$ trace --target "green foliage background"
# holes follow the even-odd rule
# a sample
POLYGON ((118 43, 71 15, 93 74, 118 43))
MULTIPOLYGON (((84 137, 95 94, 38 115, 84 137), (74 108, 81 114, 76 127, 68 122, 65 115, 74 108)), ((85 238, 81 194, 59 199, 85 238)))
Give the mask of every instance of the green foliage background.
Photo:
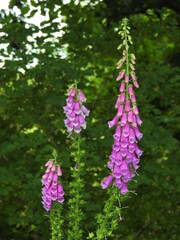
MULTIPOLYGON (((180 189, 179 165, 180 152, 178 144, 180 124, 180 118, 178 114, 180 110, 179 98, 180 76, 179 59, 180 47, 179 43, 180 35, 179 25, 180 21, 180 1, 144 1, 140 0, 116 1, 69 1, 69 3, 60 0, 42 1, 31 0, 31 8, 26 0, 11 0, 9 5, 11 12, 0 11, 1 43, 3 44, 0 50, 0 60, 5 63, 0 70, 0 159, 0 239, 4 240, 39 239, 49 239, 49 223, 41 204, 41 177, 44 170, 44 163, 51 157, 52 147, 57 149, 63 170, 64 187, 67 188, 70 180, 69 169, 73 164, 70 158, 70 151, 66 136, 63 122, 64 116, 62 107, 65 103, 65 94, 69 85, 75 80, 79 80, 79 87, 83 89, 88 99, 87 106, 91 111, 87 128, 82 134, 86 139, 84 146, 86 153, 84 157, 86 171, 84 175, 86 187, 84 210, 86 214, 82 227, 86 235, 96 227, 94 219, 95 214, 102 209, 107 196, 106 191, 102 191, 99 182, 107 173, 106 164, 111 150, 113 130, 108 129, 107 123, 115 114, 114 104, 118 93, 118 85, 115 80, 117 73, 115 66, 121 55, 116 49, 121 40, 118 34, 118 28, 123 17, 129 17, 131 28, 131 32, 134 42, 133 49, 137 59, 136 66, 140 87, 136 92, 143 124, 141 128, 144 136, 140 144, 144 152, 141 161, 141 166, 137 184, 132 183, 129 188, 136 191, 138 195, 131 194, 123 203, 122 215, 123 219, 119 224, 119 228, 115 235, 114 239, 135 240, 178 240, 180 235, 179 201, 180 189), (44 15, 49 15, 49 19, 43 22, 38 26, 27 22, 29 18, 35 15, 38 10, 44 15), (14 10, 16 6, 20 11, 19 16, 14 10), (61 35, 53 34, 60 31, 61 35), (56 19, 61 19, 61 25, 56 19), (35 61, 39 63, 33 65, 35 61)), ((66 202, 62 215, 66 215, 66 202)))

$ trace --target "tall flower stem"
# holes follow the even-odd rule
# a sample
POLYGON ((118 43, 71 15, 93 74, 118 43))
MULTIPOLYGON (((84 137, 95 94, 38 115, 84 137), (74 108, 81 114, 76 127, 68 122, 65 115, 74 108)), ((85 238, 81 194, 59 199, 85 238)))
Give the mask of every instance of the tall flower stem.
POLYGON ((118 224, 121 219, 121 213, 120 196, 118 191, 117 188, 113 187, 109 189, 108 188, 108 193, 109 197, 105 204, 104 208, 102 212, 103 213, 98 214, 97 219, 98 227, 96 233, 96 239, 99 240, 103 239, 107 239, 107 237, 113 236, 113 231, 117 229, 118 228, 118 224))
POLYGON ((64 234, 62 230, 62 225, 64 221, 62 212, 63 210, 63 206, 61 204, 55 203, 54 204, 50 212, 50 220, 51 236, 51 240, 63 240, 64 238, 64 234))
POLYGON ((70 189, 68 206, 69 204, 69 212, 68 217, 69 221, 68 236, 68 240, 79 240, 83 239, 82 236, 83 233, 81 223, 84 217, 84 214, 82 210, 82 205, 84 204, 83 195, 83 191, 84 185, 82 177, 84 164, 82 161, 82 158, 84 154, 84 152, 81 148, 81 144, 83 140, 81 138, 79 134, 75 134, 72 138, 72 151, 71 155, 73 159, 74 163, 74 165, 71 169, 72 182, 71 182, 69 187, 70 189))

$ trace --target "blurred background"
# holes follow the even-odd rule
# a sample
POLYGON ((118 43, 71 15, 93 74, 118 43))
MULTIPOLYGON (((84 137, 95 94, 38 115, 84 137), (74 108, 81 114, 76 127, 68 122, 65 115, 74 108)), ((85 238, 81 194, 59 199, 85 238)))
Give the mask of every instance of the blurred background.
MULTIPOLYGON (((107 198, 106 190, 102 190, 99 183, 104 176, 109 172, 106 166, 111 150, 114 129, 109 129, 107 123, 116 113, 114 106, 118 93, 119 84, 115 80, 117 75, 116 64, 122 53, 116 50, 121 41, 118 32, 122 18, 128 17, 131 28, 131 33, 134 44, 131 49, 137 57, 136 71, 140 87, 136 92, 137 99, 143 124, 141 128, 144 136, 140 143, 140 147, 144 151, 138 172, 137 183, 130 183, 129 188, 136 191, 137 195, 130 193, 122 205, 122 219, 113 239, 134 240, 180 240, 180 176, 179 172, 180 152, 178 144, 180 125, 180 106, 179 102, 180 70, 179 66, 180 58, 180 1, 162 0, 143 1, 127 0, 63 0, 11 0, 0 3, 0 127, 0 240, 49 240, 49 222, 41 203, 41 179, 44 169, 44 164, 51 156, 52 148, 57 149, 63 170, 63 181, 65 189, 71 179, 69 175, 69 168, 72 164, 69 145, 63 121, 65 117, 63 113, 67 89, 75 80, 79 80, 79 88, 83 89, 87 97, 87 106, 91 111, 88 121, 88 128, 81 133, 87 139, 83 146, 86 152, 83 160, 86 166, 85 179, 86 188, 84 210, 86 214, 82 227, 85 236, 96 227, 94 216, 103 208, 104 202, 107 198)), ((64 217, 66 214, 66 203, 64 203, 64 217)))

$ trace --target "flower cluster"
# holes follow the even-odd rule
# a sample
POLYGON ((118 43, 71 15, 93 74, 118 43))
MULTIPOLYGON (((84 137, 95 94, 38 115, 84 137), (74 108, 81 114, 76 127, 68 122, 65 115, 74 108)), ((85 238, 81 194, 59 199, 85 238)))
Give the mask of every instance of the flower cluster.
POLYGON ((42 186, 43 184, 42 191, 42 203, 47 212, 48 211, 51 209, 53 201, 57 201, 56 200, 60 203, 63 203, 64 199, 64 191, 62 186, 58 181, 58 177, 62 175, 62 172, 60 166, 58 166, 51 160, 49 160, 45 165, 47 168, 44 175, 42 177, 42 186))
POLYGON ((85 117, 89 115, 90 111, 81 103, 86 102, 86 98, 82 91, 78 90, 72 87, 68 93, 68 96, 66 100, 67 104, 67 105, 63 107, 64 109, 64 113, 65 113, 67 118, 64 121, 67 128, 68 133, 71 134, 72 134, 73 131, 77 133, 80 133, 81 130, 86 128, 86 124, 85 117))
POLYGON ((102 188, 107 188, 114 180, 114 185, 120 189, 120 193, 124 194, 128 192, 127 182, 129 182, 135 175, 136 171, 139 167, 139 159, 142 154, 142 150, 140 150, 137 143, 143 136, 138 127, 142 122, 139 115, 136 99, 133 87, 139 87, 135 73, 135 66, 134 68, 135 61, 135 57, 133 54, 129 54, 128 50, 129 48, 128 42, 132 43, 130 36, 128 36, 129 31, 127 26, 123 22, 124 31, 120 32, 124 40, 122 45, 118 48, 124 47, 122 59, 118 63, 116 68, 121 70, 116 80, 122 79, 119 90, 120 92, 116 102, 115 107, 117 110, 117 114, 112 120, 108 122, 109 128, 116 126, 115 134, 113 135, 114 141, 111 154, 109 158, 108 168, 113 172, 101 182, 102 188))

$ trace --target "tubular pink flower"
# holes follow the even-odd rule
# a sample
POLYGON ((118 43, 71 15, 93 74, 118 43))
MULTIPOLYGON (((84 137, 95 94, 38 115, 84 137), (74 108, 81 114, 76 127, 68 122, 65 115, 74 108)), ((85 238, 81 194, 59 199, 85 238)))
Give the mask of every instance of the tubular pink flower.
POLYGON ((135 95, 134 91, 132 86, 129 86, 128 91, 130 96, 133 95, 135 95))
POLYGON ((124 103, 125 99, 125 93, 124 92, 120 94, 119 99, 120 103, 124 103))
POLYGON ((123 195, 127 193, 128 192, 128 188, 126 184, 123 182, 122 183, 120 191, 122 195, 123 193, 123 195))
POLYGON ((119 152, 116 152, 115 160, 122 161, 122 156, 121 151, 117 151, 119 152))
POLYGON ((124 176, 128 174, 129 172, 129 168, 127 163, 125 162, 127 161, 123 161, 120 167, 122 175, 124 176))
POLYGON ((49 160, 45 165, 46 167, 50 166, 48 165, 53 161, 49 160))
POLYGON ((123 114, 120 121, 122 127, 123 126, 127 123, 127 117, 126 113, 123 113, 123 114))
POLYGON ((117 116, 120 117, 123 115, 123 110, 124 112, 123 108, 123 105, 121 103, 118 108, 117 116))
POLYGON ((57 185, 58 177, 59 176, 55 173, 53 177, 53 184, 56 185, 57 185))
POLYGON ((81 91, 79 91, 78 94, 78 100, 82 102, 86 102, 86 98, 83 92, 81 91))
POLYGON ((138 127, 135 127, 134 129, 136 137, 140 140, 143 136, 144 135, 140 132, 138 127))
POLYGON ((133 113, 134 112, 130 111, 128 113, 128 122, 131 123, 133 122, 133 113))
POLYGON ((128 148, 129 152, 132 153, 135 151, 136 147, 134 143, 130 144, 129 143, 128 148))
POLYGON ((132 125, 133 127, 137 127, 136 117, 133 113, 133 118, 132 125))
POLYGON ((120 140, 121 134, 121 128, 119 124, 116 126, 115 134, 113 136, 115 140, 120 140))
POLYGON ((80 115, 78 117, 78 121, 80 124, 84 124, 85 123, 85 119, 84 116, 80 115))
POLYGON ((125 148, 121 148, 121 153, 123 157, 127 157, 126 156, 128 153, 127 147, 125 148))
POLYGON ((88 110, 83 104, 81 107, 82 112, 86 115, 84 116, 89 116, 90 110, 88 110))
POLYGON ((133 111, 135 115, 138 115, 139 114, 138 107, 136 105, 133 107, 133 111))
POLYGON ((112 120, 108 122, 109 128, 113 128, 111 127, 115 126, 119 119, 116 115, 112 120))
POLYGON ((122 175, 120 166, 115 165, 114 169, 113 174, 116 179, 119 178, 119 180, 122 175))
POLYGON ((136 103, 136 99, 135 95, 130 95, 130 98, 133 103, 136 103))
POLYGON ((59 182, 57 186, 58 196, 62 196, 60 197, 64 196, 64 191, 62 186, 59 182))
POLYGON ((135 133, 133 129, 131 128, 130 127, 129 134, 129 143, 133 144, 135 141, 135 133))
POLYGON ((120 147, 120 142, 115 140, 113 146, 113 150, 117 151, 116 152, 120 150, 121 146, 120 147))
POLYGON ((53 162, 51 169, 52 173, 53 172, 56 170, 56 166, 53 162))
POLYGON ((51 170, 50 172, 47 179, 49 181, 47 182, 51 182, 53 178, 53 172, 51 170))
POLYGON ((81 113, 80 112, 80 103, 79 102, 75 102, 74 107, 74 112, 77 114, 81 113))
POLYGON ((67 105, 68 106, 70 106, 68 107, 72 106, 73 102, 74 104, 74 98, 71 96, 70 96, 66 99, 67 105))
POLYGON ((126 74, 125 77, 125 83, 128 83, 129 81, 129 75, 126 74))
POLYGON ((124 137, 128 137, 129 135, 129 133, 130 127, 128 123, 126 123, 122 128, 122 134, 124 137))
POLYGON ((116 151, 114 150, 112 150, 111 155, 110 154, 109 158, 113 163, 116 157, 116 151))
POLYGON ((138 158, 142 155, 143 151, 139 149, 137 145, 136 144, 135 151, 136 153, 138 158))
POLYGON ((78 125, 74 127, 74 131, 77 133, 80 133, 81 129, 81 127, 82 126, 78 125))
POLYGON ((118 97, 115 104, 115 108, 118 108, 120 103, 120 101, 119 97, 118 97))
POLYGON ((122 82, 120 86, 119 90, 121 93, 124 92, 125 88, 125 82, 122 82))
POLYGON ((106 188, 112 183, 113 177, 114 176, 110 175, 106 177, 101 183, 102 188, 105 189, 106 188))
POLYGON ((126 148, 128 145, 128 138, 123 135, 121 137, 121 144, 122 148, 126 148))
POLYGON ((62 171, 60 166, 58 166, 57 169, 57 174, 58 176, 62 176, 62 171))
POLYGON ((142 124, 142 120, 140 118, 138 114, 136 117, 136 121, 138 125, 141 125, 142 124))
POLYGON ((109 164, 107 165, 110 170, 113 170, 114 166, 114 163, 111 161, 107 163, 109 164))
POLYGON ((126 99, 125 104, 125 111, 128 111, 126 112, 130 111, 130 100, 126 99))
POLYGON ((115 181, 114 185, 119 188, 121 188, 122 184, 122 183, 121 179, 115 179, 115 181))

